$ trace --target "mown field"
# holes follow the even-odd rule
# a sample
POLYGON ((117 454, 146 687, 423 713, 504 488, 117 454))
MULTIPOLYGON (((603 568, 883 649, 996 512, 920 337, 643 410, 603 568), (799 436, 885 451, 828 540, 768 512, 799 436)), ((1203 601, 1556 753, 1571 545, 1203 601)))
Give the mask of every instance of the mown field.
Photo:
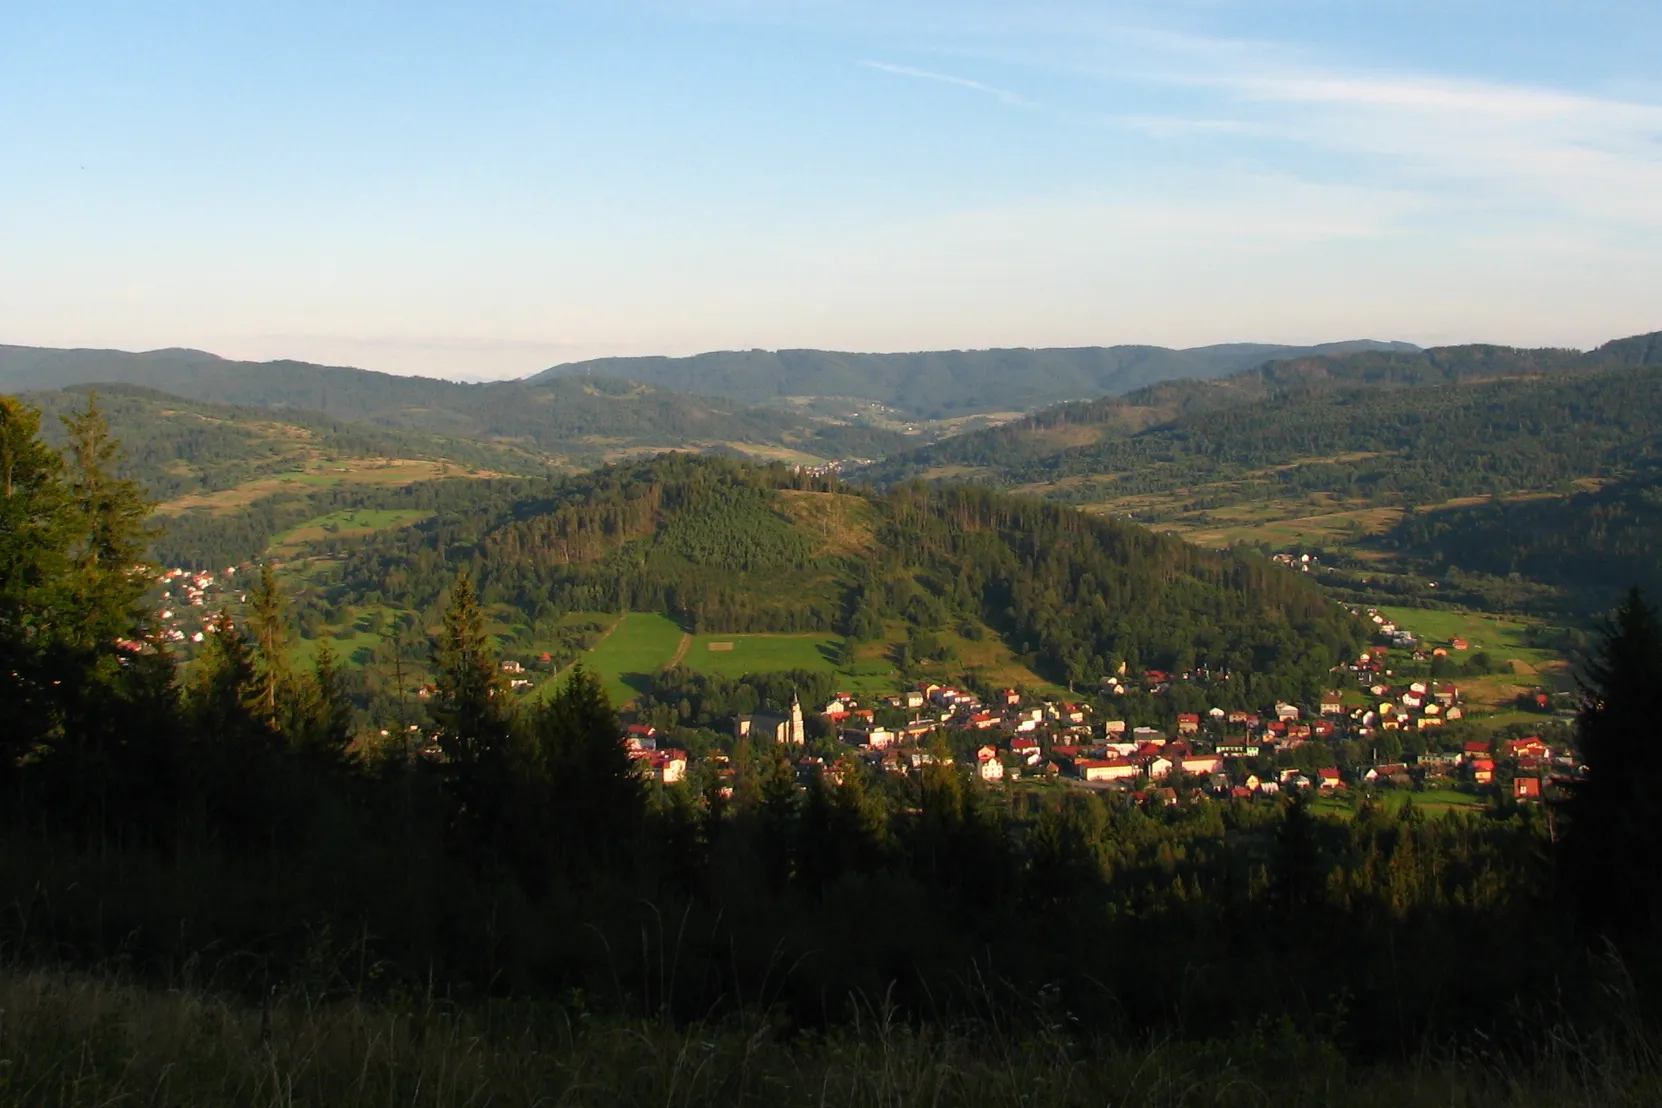
POLYGON ((614 705, 623 706, 651 688, 652 677, 675 662, 686 635, 681 626, 663 615, 652 613, 630 613, 620 617, 607 636, 583 657, 583 663, 603 678, 614 705))
POLYGON ((429 517, 430 513, 416 510, 384 509, 355 509, 335 512, 320 516, 276 536, 271 547, 275 551, 294 549, 305 543, 335 538, 343 539, 360 538, 377 531, 407 526, 429 517))
POLYGON ((820 634, 705 634, 694 636, 682 663, 696 671, 730 677, 739 677, 749 673, 798 669, 816 672, 837 671, 836 658, 841 640, 839 636, 820 634))

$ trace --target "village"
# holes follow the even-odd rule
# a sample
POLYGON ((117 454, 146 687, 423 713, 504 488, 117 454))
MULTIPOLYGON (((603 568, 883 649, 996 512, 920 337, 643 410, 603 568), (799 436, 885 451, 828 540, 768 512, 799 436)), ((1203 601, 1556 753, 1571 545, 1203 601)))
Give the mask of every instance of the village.
MULTIPOLYGON (((1213 707, 1203 712, 1169 714, 1162 722, 1130 723, 1111 709, 1134 692, 1158 699, 1176 684, 1197 684, 1218 676, 1202 669, 1173 673, 1154 669, 1105 677, 1093 697, 1066 699, 1003 688, 987 698, 953 685, 924 681, 877 698, 841 693, 823 703, 733 719, 731 739, 773 743, 791 750, 800 777, 838 773, 837 763, 855 759, 882 773, 912 773, 927 765, 959 764, 989 786, 1026 781, 1126 792, 1141 800, 1273 798, 1285 791, 1454 787, 1524 803, 1540 801, 1578 769, 1571 749, 1536 736, 1442 739, 1445 728, 1467 717, 1459 685, 1451 681, 1396 677, 1394 665, 1423 665, 1468 650, 1463 639, 1430 648, 1374 608, 1353 610, 1374 626, 1375 643, 1334 672, 1347 688, 1329 690, 1314 704, 1273 703, 1253 711, 1213 707), (1347 746, 1391 757, 1340 758, 1347 746), (809 743, 810 732, 834 741, 809 743)), ((157 576, 155 627, 165 641, 198 645, 216 631, 220 606, 247 598, 235 588, 237 567, 218 572, 168 568, 157 576)), ((664 785, 683 782, 698 759, 653 726, 635 721, 624 727, 624 742, 643 774, 664 785)), ((535 686, 522 662, 500 662, 508 688, 524 694, 535 686)), ((727 754, 707 754, 717 775, 726 772, 727 754)), ((419 700, 432 696, 431 684, 415 689, 419 700)))
MULTIPOLYGON (((802 779, 839 772, 837 764, 855 759, 883 773, 912 773, 927 765, 960 763, 988 786, 1029 781, 1127 793, 1140 800, 1173 803, 1186 799, 1246 800, 1300 790, 1337 793, 1347 790, 1451 788, 1520 803, 1538 802, 1578 770, 1567 742, 1550 743, 1538 735, 1478 739, 1447 727, 1467 717, 1458 684, 1395 676, 1393 659, 1416 664, 1468 648, 1462 640, 1428 650, 1376 611, 1367 610, 1380 641, 1335 671, 1349 688, 1326 692, 1316 704, 1274 703, 1256 711, 1213 707, 1204 712, 1176 713, 1161 725, 1131 723, 1087 702, 1001 690, 988 700, 953 685, 921 682, 879 699, 843 694, 805 709, 799 700, 780 713, 742 716, 733 721, 732 737, 786 746, 802 779), (835 741, 812 743, 809 730, 835 741)), ((646 775, 666 785, 686 780, 693 759, 649 724, 628 724, 624 741, 646 775)), ((1105 678, 1095 702, 1109 707, 1135 690, 1157 697, 1177 683, 1198 682, 1205 673, 1151 671, 1105 678)), ((726 770, 727 755, 713 754, 718 776, 726 770)))

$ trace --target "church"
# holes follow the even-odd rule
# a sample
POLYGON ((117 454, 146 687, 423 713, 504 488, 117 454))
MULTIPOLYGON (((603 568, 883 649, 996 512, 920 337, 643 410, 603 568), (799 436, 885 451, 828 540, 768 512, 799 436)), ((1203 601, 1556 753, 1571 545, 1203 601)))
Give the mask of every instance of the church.
POLYGON ((799 698, 794 694, 789 716, 766 714, 740 715, 735 721, 735 737, 742 738, 749 736, 772 738, 774 742, 802 745, 806 739, 804 718, 799 698))

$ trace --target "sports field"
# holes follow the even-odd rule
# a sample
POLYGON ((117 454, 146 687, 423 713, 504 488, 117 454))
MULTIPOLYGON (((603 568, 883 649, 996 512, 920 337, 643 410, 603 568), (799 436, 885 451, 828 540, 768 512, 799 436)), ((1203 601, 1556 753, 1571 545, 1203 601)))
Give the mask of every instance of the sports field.
POLYGON ((812 671, 832 671, 837 668, 834 660, 841 641, 840 637, 819 633, 803 634, 710 634, 694 636, 682 663, 695 671, 729 677, 739 677, 746 674, 798 669, 812 671))

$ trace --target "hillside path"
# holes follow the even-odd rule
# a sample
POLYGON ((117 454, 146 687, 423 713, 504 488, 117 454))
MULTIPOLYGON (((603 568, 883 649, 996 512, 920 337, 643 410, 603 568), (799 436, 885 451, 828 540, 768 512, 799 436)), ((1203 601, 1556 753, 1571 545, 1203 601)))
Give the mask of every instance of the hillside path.
POLYGON ((677 651, 669 663, 665 666, 665 670, 673 669, 682 663, 692 644, 693 638, 691 634, 684 633, 678 645, 677 651))

